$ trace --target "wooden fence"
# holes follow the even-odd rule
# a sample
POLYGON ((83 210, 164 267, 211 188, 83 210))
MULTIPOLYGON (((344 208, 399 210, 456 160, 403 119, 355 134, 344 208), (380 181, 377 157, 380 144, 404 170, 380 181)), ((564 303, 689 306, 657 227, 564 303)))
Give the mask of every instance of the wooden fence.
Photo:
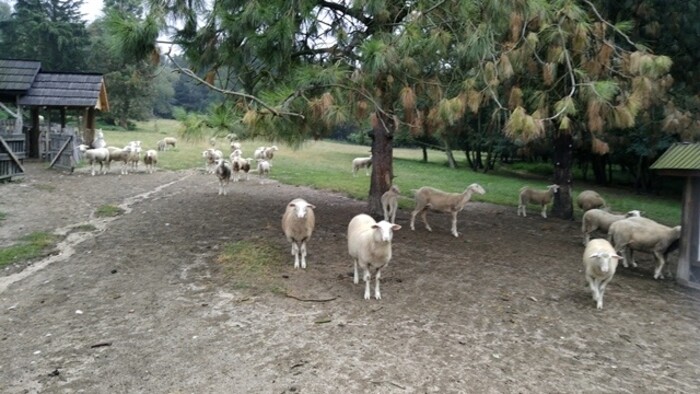
POLYGON ((18 134, 2 133, 0 136, 0 181, 9 181, 14 177, 23 176, 25 172, 23 165, 23 162, 26 157, 26 138, 24 134, 18 134))

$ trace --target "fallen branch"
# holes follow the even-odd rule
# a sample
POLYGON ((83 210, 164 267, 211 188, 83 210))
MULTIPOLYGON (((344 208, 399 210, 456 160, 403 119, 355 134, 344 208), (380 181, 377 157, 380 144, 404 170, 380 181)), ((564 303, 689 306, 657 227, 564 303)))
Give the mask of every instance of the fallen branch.
POLYGON ((335 297, 324 299, 308 299, 302 298, 292 295, 288 293, 285 293, 285 296, 302 302, 327 302, 332 301, 337 299, 339 297, 335 297))
POLYGON ((100 342, 102 343, 98 343, 91 346, 91 348, 95 348, 111 346, 112 344, 112 342, 100 342))

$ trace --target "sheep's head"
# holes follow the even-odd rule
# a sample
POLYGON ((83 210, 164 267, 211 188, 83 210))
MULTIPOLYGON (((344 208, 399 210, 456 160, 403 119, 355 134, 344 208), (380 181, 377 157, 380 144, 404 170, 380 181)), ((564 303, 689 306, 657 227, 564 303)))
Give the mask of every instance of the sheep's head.
POLYGON ((486 194, 485 193, 485 189, 480 185, 476 183, 472 183, 467 189, 472 191, 472 192, 482 195, 486 194))
POLYGON ((398 186, 394 185, 392 185, 391 188, 392 191, 397 194, 400 194, 400 190, 398 186))
POLYGON ((634 217, 641 217, 641 212, 638 210, 631 210, 625 214, 625 218, 634 217))
POLYGON ((300 219, 306 217, 308 209, 315 209, 316 207, 304 200, 295 200, 289 203, 288 207, 293 208, 295 212, 296 217, 300 219))
POLYGON ((392 241, 393 237, 393 232, 401 229, 401 225, 393 224, 384 220, 372 225, 372 227, 374 230, 374 235, 375 241, 380 242, 384 242, 388 243, 392 241))
POLYGON ((84 153, 86 150, 90 149, 88 145, 82 144, 79 145, 79 150, 84 153))
POLYGON ((617 264, 617 261, 623 259, 623 257, 616 254, 612 254, 605 252, 595 252, 588 257, 597 259, 600 264, 600 270, 603 272, 609 272, 611 268, 611 263, 614 259, 615 264, 617 264))
POLYGON ((558 193, 560 186, 555 184, 547 186, 547 189, 553 193, 554 194, 558 193))

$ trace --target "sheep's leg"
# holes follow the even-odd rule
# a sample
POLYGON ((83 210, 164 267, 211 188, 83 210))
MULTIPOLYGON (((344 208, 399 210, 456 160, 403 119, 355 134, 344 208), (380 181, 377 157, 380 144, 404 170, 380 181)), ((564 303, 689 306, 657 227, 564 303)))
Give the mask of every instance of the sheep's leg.
POLYGON ((381 271, 379 270, 378 269, 375 275, 375 299, 380 300, 381 298, 380 287, 380 283, 381 271))
POLYGON ((371 276, 370 272, 369 267, 368 267, 364 269, 364 273, 363 278, 365 282, 365 288, 364 299, 368 301, 371 297, 370 296, 370 286, 371 276))
POLYGON ((547 209, 547 205, 542 205, 542 207, 541 216, 546 219, 547 217, 547 212, 546 214, 547 209))
POLYGON ((665 264, 665 260, 663 254, 657 251, 654 251, 653 254, 657 262, 657 266, 655 270, 654 277, 654 279, 664 279, 664 274, 663 276, 662 270, 665 264))
POLYGON ((432 230, 427 220, 427 209, 425 209, 421 212, 421 216, 427 230, 431 232, 432 232, 432 230))
POLYGON ((629 262, 633 265, 631 266, 635 268, 639 266, 638 265, 634 259, 633 255, 634 253, 633 249, 628 246, 626 248, 628 252, 629 258, 629 262))
POLYGON ((300 264, 299 263, 299 248, 296 242, 297 241, 292 241, 292 247, 291 252, 295 259, 294 264, 294 269, 299 268, 300 264))
POLYGON ((586 232, 584 233, 583 244, 584 246, 587 245, 590 240, 590 233, 586 232))
POLYGON ((586 275, 586 279, 588 283, 592 293, 593 300, 596 301, 598 300, 598 288, 594 278, 590 276, 586 275))
POLYGON ((451 233, 456 237, 458 237, 457 226, 457 213, 459 212, 453 211, 452 214, 452 224, 451 233))
POLYGON ((358 261, 357 259, 353 259, 354 263, 354 273, 353 282, 354 284, 358 284, 359 283, 358 266, 358 261))
POLYGON ((91 175, 94 176, 95 174, 95 166, 94 162, 91 162, 91 175))
POLYGON ((597 303, 597 309, 603 309, 603 296, 607 285, 612 278, 613 277, 609 277, 605 279, 599 284, 599 297, 597 303))
POLYGON ((392 224, 395 223, 395 219, 397 211, 397 206, 398 205, 394 204, 391 209, 391 222, 392 224))
POLYGON ((387 204, 382 204, 383 212, 385 221, 389 221, 390 219, 390 217, 389 208, 387 204))
POLYGON ((411 216, 410 227, 413 232, 415 230, 415 226, 414 225, 416 216, 419 211, 417 209, 413 211, 412 210, 411 216))
POLYGON ((369 167, 365 167, 366 171, 366 176, 370 176, 370 174, 369 167))
POLYGON ((306 246, 306 241, 302 241, 301 246, 301 267, 302 269, 306 269, 306 257, 307 253, 306 246))

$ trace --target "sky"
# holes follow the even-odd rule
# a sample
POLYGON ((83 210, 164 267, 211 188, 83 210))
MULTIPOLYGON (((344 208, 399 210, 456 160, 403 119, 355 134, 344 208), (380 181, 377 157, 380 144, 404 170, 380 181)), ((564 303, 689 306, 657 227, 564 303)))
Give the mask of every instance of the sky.
POLYGON ((87 22, 91 22, 99 16, 100 16, 102 12, 103 0, 84 0, 81 10, 84 15, 85 13, 85 19, 87 22))

